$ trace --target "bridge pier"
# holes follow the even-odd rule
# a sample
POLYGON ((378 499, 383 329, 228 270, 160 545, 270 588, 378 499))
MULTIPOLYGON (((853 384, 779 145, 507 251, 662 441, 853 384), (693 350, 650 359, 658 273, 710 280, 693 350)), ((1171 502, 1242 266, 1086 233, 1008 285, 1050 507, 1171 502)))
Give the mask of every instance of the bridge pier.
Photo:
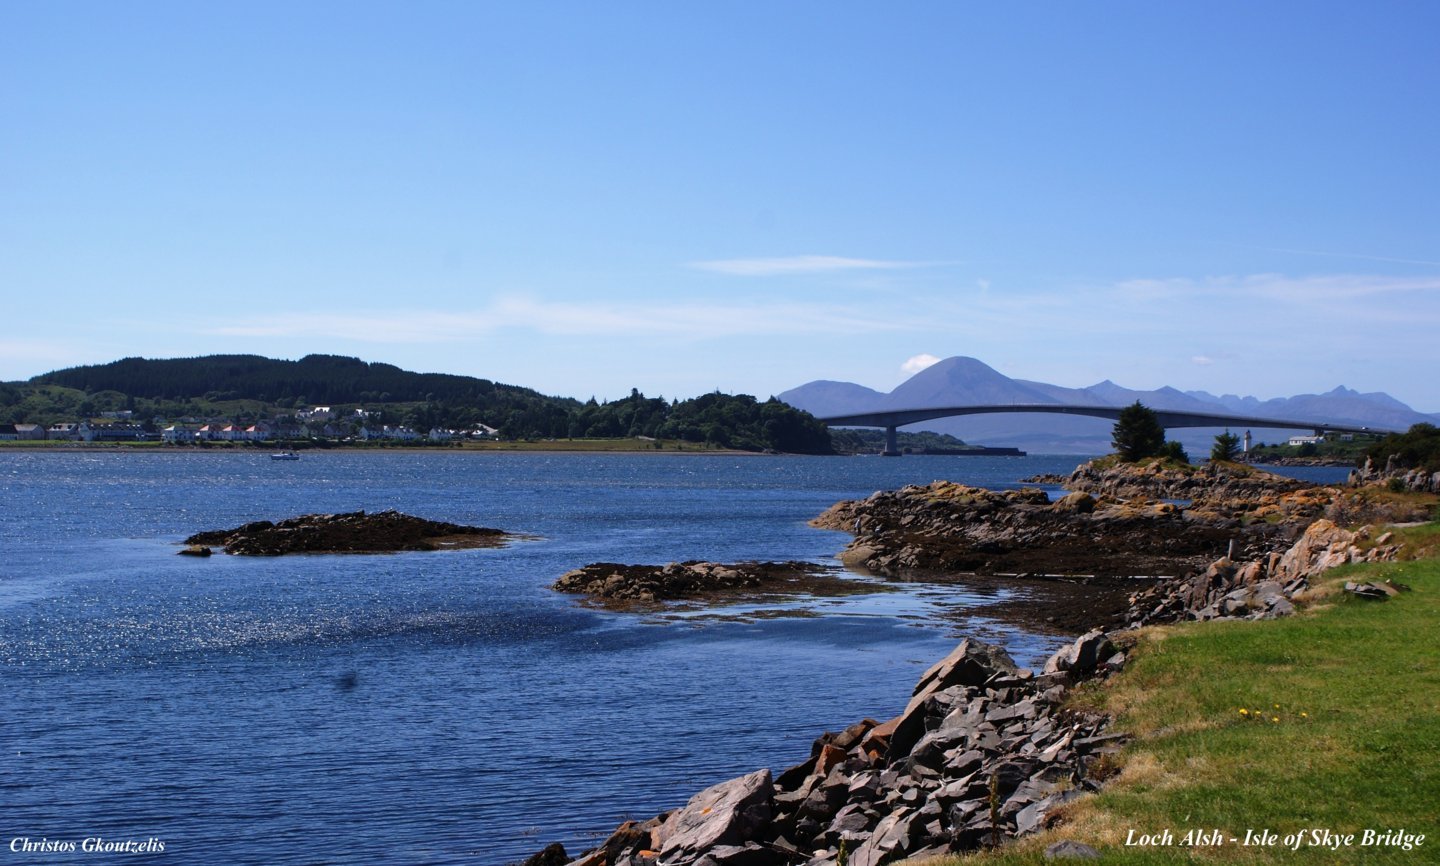
POLYGON ((887 426, 885 429, 885 446, 880 456, 895 457, 900 457, 901 453, 898 448, 898 444, 896 430, 896 426, 887 426))

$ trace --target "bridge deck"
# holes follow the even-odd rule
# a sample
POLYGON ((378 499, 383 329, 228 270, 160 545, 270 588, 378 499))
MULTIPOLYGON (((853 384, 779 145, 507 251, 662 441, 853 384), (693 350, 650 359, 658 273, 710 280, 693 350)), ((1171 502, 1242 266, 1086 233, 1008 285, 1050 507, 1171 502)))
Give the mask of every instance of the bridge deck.
MULTIPOLYGON (((891 429, 938 418, 983 414, 1016 414, 1031 413, 1077 415, 1117 420, 1124 407, 1057 404, 983 404, 977 405, 891 410, 824 417, 817 419, 832 426, 877 427, 891 429)), ((1397 432, 1390 429, 1308 421, 1153 409, 1162 427, 1168 428, 1203 427, 1256 428, 1314 430, 1317 434, 1329 432, 1382 434, 1397 432)))

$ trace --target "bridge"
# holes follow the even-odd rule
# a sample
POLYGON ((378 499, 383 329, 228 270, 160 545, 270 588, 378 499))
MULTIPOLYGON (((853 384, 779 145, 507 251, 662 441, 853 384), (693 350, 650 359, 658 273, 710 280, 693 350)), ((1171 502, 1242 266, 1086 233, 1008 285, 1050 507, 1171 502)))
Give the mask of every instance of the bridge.
MULTIPOLYGON (((899 427, 934 419, 967 415, 1013 413, 1042 413, 1087 416, 1115 420, 1126 407, 1056 404, 990 404, 916 409, 887 410, 817 418, 828 425, 839 427, 880 427, 885 429, 886 439, 884 455, 899 456, 896 431, 899 427)), ((1305 421, 1159 409, 1152 409, 1163 428, 1204 427, 1251 428, 1313 430, 1316 436, 1329 432, 1381 435, 1397 431, 1386 428, 1363 427, 1305 421)))

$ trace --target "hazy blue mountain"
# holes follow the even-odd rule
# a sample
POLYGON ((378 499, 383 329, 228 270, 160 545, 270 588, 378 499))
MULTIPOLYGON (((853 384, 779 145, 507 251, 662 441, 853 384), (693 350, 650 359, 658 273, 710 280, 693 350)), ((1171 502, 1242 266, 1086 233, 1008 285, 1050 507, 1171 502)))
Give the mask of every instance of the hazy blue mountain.
POLYGON ((1028 380, 1014 380, 1026 387, 1043 393, 1052 398, 1055 402, 1074 405, 1111 405, 1108 401, 1086 389, 1080 389, 1070 388, 1028 380))
POLYGON ((948 405, 1035 403, 1057 403, 1061 401, 1003 375, 978 360, 967 357, 953 357, 937 363, 914 375, 884 398, 884 405, 893 408, 917 408, 948 405))
POLYGON ((1382 392, 1362 393, 1342 386, 1322 394, 1306 394, 1266 400, 1229 394, 1217 397, 1204 392, 1188 392, 1192 397, 1217 403, 1233 413, 1267 417, 1310 419, 1332 423, 1404 429, 1433 417, 1418 412, 1391 396, 1382 392))
MULTIPOLYGON (((854 383, 825 380, 819 380, 805 384, 805 403, 817 408, 808 411, 813 415, 838 415, 871 410, 881 406, 888 395, 854 383)), ((777 398, 798 408, 798 404, 786 399, 782 394, 777 398)))
MULTIPOLYGON (((1058 404, 1124 406, 1139 401, 1152 408, 1276 418, 1404 430, 1415 423, 1440 421, 1440 415, 1425 415, 1381 392, 1363 394, 1342 386, 1325 393, 1263 400, 1229 394, 1218 397, 1205 391, 1184 392, 1168 387, 1145 391, 1126 388, 1109 380, 1079 389, 1009 378, 973 357, 952 357, 921 371, 888 394, 850 383, 820 381, 808 383, 778 395, 781 400, 820 417, 876 410, 984 404, 1058 404)), ((1020 447, 1038 453, 1104 453, 1111 450, 1109 438, 1113 422, 1103 419, 1039 414, 1006 414, 937 419, 906 428, 947 433, 974 443, 1020 447)), ((1218 429, 1175 430, 1176 437, 1197 457, 1206 452, 1218 429)), ((1294 430, 1253 429, 1255 441, 1284 441, 1294 430)))
POLYGON ((1121 387, 1108 379, 1083 390, 1101 399, 1102 405, 1117 406, 1129 405, 1138 401, 1151 408, 1181 411, 1208 412, 1218 412, 1216 403, 1199 399, 1192 395, 1167 386, 1152 391, 1141 391, 1121 387))

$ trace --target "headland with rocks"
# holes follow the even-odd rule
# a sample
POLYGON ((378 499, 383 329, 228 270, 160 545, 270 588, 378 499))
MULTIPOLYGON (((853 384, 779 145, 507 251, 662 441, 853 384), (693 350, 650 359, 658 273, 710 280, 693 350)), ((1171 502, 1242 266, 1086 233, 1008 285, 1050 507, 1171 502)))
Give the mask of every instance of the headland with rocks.
MULTIPOLYGON (((1102 786, 1126 737, 1109 729, 1109 719, 1070 709, 1065 702, 1075 685, 1122 670, 1132 628, 1187 620, 1272 618, 1293 613, 1321 572, 1344 563, 1395 559, 1400 550, 1391 533, 1367 526, 1351 531, 1324 517, 1363 510, 1393 519, 1413 516, 1416 503, 1373 503, 1356 491, 1327 488, 1220 467, 1198 473, 1114 463, 1077 469, 1073 492, 1054 503, 1040 490, 995 492, 940 481, 837 504, 816 519, 816 525, 856 534, 841 559, 885 576, 925 570, 1042 568, 1116 579, 1149 572, 1153 579, 1128 594, 1113 623, 1087 632, 1053 655, 1039 672, 1019 669, 1003 649, 968 639, 921 676, 903 713, 883 723, 869 718, 817 738, 807 759, 777 775, 763 768, 704 790, 680 808, 621 825, 601 844, 573 858, 553 844, 527 860, 524 866, 779 866, 783 864, 879 866, 904 859, 991 847, 1054 824, 1066 803, 1102 786)), ((1374 599, 1404 590, 1399 585, 1347 584, 1346 590, 1374 599)), ((1093 850, 1069 841, 1053 845, 1053 856, 1094 856, 1093 850)))

